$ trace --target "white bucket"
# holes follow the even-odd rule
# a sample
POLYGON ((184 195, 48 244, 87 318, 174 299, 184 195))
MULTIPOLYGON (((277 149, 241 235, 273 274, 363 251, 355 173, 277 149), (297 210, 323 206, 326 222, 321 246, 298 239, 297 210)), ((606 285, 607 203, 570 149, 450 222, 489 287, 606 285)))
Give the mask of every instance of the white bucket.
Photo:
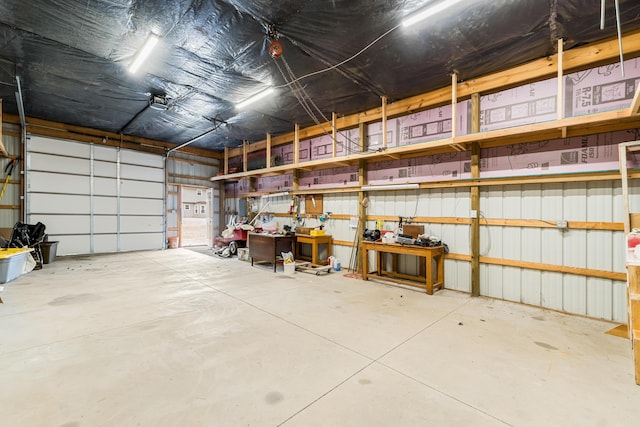
POLYGON ((295 274, 295 267, 296 267, 295 263, 285 263, 283 264, 284 268, 284 273, 287 275, 291 275, 295 274))

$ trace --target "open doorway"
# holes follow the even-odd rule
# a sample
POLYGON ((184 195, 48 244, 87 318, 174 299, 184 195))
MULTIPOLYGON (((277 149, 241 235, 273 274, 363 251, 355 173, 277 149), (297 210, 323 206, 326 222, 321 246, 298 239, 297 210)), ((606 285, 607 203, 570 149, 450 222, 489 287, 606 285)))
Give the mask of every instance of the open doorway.
POLYGON ((181 185, 180 188, 180 223, 179 227, 180 233, 180 246, 184 247, 193 246, 212 246, 214 231, 213 217, 215 213, 213 209, 213 192, 212 188, 181 185))

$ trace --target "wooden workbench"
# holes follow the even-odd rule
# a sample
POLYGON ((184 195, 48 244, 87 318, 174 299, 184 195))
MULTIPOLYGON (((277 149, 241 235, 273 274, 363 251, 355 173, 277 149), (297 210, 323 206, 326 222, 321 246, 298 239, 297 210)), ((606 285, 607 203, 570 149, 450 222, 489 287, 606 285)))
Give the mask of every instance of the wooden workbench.
POLYGON ((295 244, 296 236, 275 235, 256 233, 248 233, 248 239, 249 255, 251 259, 251 264, 253 267, 254 261, 273 263, 273 272, 276 272, 277 260, 278 256, 283 252, 292 252, 295 259, 295 244))
POLYGON ((362 242, 362 252, 363 280, 368 280, 368 276, 374 275, 389 281, 411 286, 425 288, 427 294, 432 295, 435 288, 444 289, 444 246, 430 247, 424 247, 413 245, 403 245, 395 243, 369 242, 362 242), (424 275, 412 276, 396 272, 396 260, 394 259, 392 271, 385 271, 383 267, 383 255, 386 253, 393 254, 395 258, 398 255, 412 255, 425 258, 425 271, 424 275), (369 251, 376 251, 376 271, 369 272, 368 258, 369 251), (436 269, 437 275, 434 280, 434 274, 433 261, 436 260, 436 269))
POLYGON ((309 261, 314 265, 328 265, 328 259, 332 253, 332 236, 330 235, 313 236, 304 234, 296 234, 296 255, 297 259, 309 261), (303 253, 302 248, 303 243, 311 245, 311 257, 303 253), (325 252, 320 250, 322 245, 326 246, 325 252))

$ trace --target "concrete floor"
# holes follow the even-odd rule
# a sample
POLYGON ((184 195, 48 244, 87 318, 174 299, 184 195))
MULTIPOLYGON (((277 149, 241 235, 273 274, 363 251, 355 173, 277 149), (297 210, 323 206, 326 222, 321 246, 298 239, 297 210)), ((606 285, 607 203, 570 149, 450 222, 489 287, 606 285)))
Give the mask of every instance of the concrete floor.
POLYGON ((289 276, 233 259, 222 259, 182 249, 61 259, 5 285, 0 313, 0 421, 3 426, 527 426, 637 426, 640 409, 640 387, 635 386, 629 341, 605 334, 612 324, 444 290, 430 296, 418 291, 341 277, 340 273, 319 277, 301 273, 289 276))

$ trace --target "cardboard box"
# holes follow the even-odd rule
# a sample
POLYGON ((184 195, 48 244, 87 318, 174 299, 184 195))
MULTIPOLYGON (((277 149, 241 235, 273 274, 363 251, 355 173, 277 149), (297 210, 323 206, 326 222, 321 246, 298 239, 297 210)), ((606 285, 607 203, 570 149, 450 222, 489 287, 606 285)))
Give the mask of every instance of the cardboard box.
POLYGON ((404 226, 403 224, 402 234, 406 235, 410 235, 412 238, 416 239, 419 235, 424 234, 424 225, 405 224, 404 226))

